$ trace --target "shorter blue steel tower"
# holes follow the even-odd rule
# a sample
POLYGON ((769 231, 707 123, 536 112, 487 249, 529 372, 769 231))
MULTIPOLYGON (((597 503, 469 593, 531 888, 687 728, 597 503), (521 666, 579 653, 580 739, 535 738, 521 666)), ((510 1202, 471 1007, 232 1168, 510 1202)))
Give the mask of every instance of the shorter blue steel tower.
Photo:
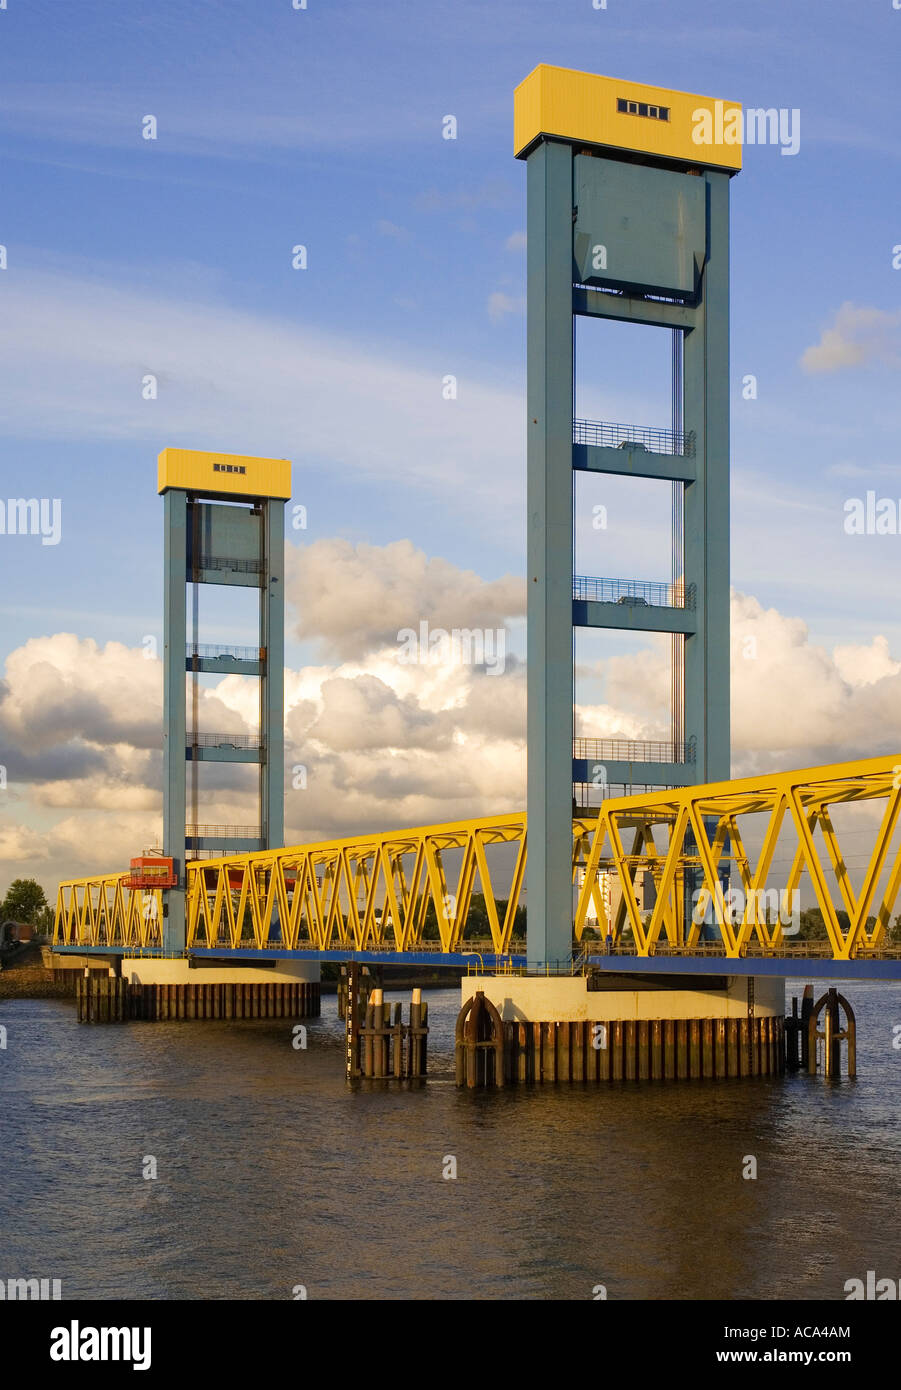
POLYGON ((159 455, 158 487, 165 505, 164 689, 164 854, 172 859, 175 885, 164 893, 163 948, 179 953, 186 947, 185 866, 187 857, 211 851, 223 854, 281 847, 284 841, 284 507, 291 494, 290 461, 169 448, 159 455), (253 764, 259 766, 259 813, 255 825, 209 825, 197 823, 198 765, 204 762, 253 764), (259 677, 259 730, 254 735, 201 732, 197 727, 197 677, 202 673, 228 673, 259 677), (203 584, 249 587, 259 590, 259 639, 256 647, 199 643, 197 629, 197 586, 203 584), (193 588, 195 621, 188 641, 187 606, 188 585, 193 588), (188 719, 186 673, 193 674, 192 718, 188 719), (192 821, 188 819, 188 766, 192 768, 192 821))

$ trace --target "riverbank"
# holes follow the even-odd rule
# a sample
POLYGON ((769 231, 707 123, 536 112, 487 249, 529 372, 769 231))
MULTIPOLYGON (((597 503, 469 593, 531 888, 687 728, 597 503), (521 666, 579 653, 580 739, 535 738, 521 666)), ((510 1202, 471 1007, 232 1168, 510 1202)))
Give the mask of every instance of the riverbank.
MULTIPOLYGON (((5 999, 45 999, 74 997, 76 971, 50 971, 43 966, 40 946, 36 943, 30 943, 0 957, 0 1002, 5 999)), ((388 966, 377 966, 384 989, 393 990, 414 988, 445 989, 457 986, 466 971, 465 967, 435 968, 419 966, 388 966)), ((332 964, 323 967, 322 994, 336 994, 339 969, 332 964)))
POLYGON ((20 949, 3 957, 0 972, 0 1001, 7 999, 35 999, 72 998, 74 991, 74 979, 54 978, 54 972, 44 967, 39 944, 30 943, 20 949))

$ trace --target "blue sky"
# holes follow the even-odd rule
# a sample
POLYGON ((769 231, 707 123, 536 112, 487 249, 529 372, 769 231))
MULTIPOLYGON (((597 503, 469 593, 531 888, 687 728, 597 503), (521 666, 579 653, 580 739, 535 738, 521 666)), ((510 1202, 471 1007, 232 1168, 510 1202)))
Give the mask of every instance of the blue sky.
POLYGON ((311 532, 381 542, 402 536, 489 577, 523 568, 523 495, 516 413, 524 372, 523 268, 524 170, 511 156, 512 87, 540 60, 802 111, 802 151, 793 159, 770 147, 745 150, 745 171, 733 183, 734 583, 807 618, 824 640, 897 624, 887 582, 895 566, 893 541, 843 537, 841 503, 855 489, 829 469, 864 468, 860 482, 899 495, 897 362, 810 377, 798 363, 845 300, 894 312, 901 280, 890 251, 901 238, 896 134, 901 13, 886 3, 711 4, 634 2, 448 4, 274 3, 9 4, 1 59, 5 158, 3 236, 10 260, 0 288, 23 296, 22 312, 40 315, 59 289, 81 294, 72 311, 117 292, 134 303, 131 362, 92 361, 71 377, 77 343, 50 355, 46 342, 7 346, 10 386, 21 371, 42 372, 46 390, 4 403, 3 472, 10 486, 63 497, 66 539, 54 554, 20 541, 4 625, 7 644, 52 627, 55 607, 99 639, 148 625, 159 609, 159 508, 153 488, 155 452, 169 442, 292 456, 311 532), (304 379, 293 380, 294 401, 268 426, 249 398, 240 440, 231 409, 216 420, 216 382, 162 379, 157 402, 140 402, 140 375, 156 366, 153 334, 140 361, 140 306, 174 302, 228 321, 239 344, 242 316, 285 329, 315 330, 359 353, 361 371, 384 360, 427 375, 460 377, 458 451, 487 422, 466 403, 476 386, 511 407, 494 489, 483 476, 458 491, 449 457, 420 457, 429 431, 406 437, 407 400, 374 422, 352 376, 346 383, 346 419, 333 441, 304 437, 304 379), (374 427, 399 467, 381 469, 366 440, 374 427), (736 387, 745 370, 759 376, 759 400, 743 403, 736 387), (824 543, 840 557, 843 574, 816 574, 824 543), (290 248, 301 241, 309 248, 309 270, 292 271, 290 248), (457 115, 459 139, 441 139, 441 118, 457 115), (158 140, 140 138, 144 114, 158 117, 158 140), (488 311, 498 293, 514 308, 488 311))
MULTIPOLYGON (((430 3, 263 0, 9 2, 0 13, 0 107, 5 191, 0 226, 9 264, 0 274, 6 328, 0 341, 0 495, 62 498, 62 543, 44 548, 33 536, 3 539, 2 658, 33 637, 64 631, 133 647, 160 629, 162 506, 155 493, 156 453, 167 444, 291 457, 295 499, 308 507, 308 530, 291 543, 339 538, 380 547, 402 539, 489 582, 524 572, 525 168, 512 154, 512 89, 540 61, 802 113, 800 153, 746 147, 744 172, 732 183, 733 584, 765 605, 808 624, 814 644, 866 644, 883 634, 894 657, 901 653, 896 587, 901 536, 846 536, 843 502, 868 490, 901 499, 899 286, 891 249, 901 243, 899 164, 901 13, 890 0, 736 4, 733 0, 613 0, 597 11, 590 0, 430 3), (458 401, 441 400, 444 375, 458 377, 458 401), (158 399, 141 399, 144 374, 158 376, 158 399), (742 400, 744 374, 758 377, 758 399, 742 400), (308 269, 292 269, 292 247, 308 247, 308 269), (442 139, 442 119, 456 116, 458 139, 442 139), (142 139, 142 120, 155 115, 159 138, 142 139)), ((611 524, 595 572, 665 578, 650 512, 633 515, 611 491, 611 524)), ((629 352, 611 358, 593 386, 599 416, 659 425, 659 384, 637 378, 629 352)), ((292 639, 288 661, 301 666, 317 648, 292 639)))

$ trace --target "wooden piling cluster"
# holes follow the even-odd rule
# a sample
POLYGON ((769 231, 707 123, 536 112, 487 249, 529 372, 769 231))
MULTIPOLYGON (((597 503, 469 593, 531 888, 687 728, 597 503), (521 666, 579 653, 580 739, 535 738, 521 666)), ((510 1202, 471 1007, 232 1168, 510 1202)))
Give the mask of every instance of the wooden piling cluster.
POLYGON ((823 1041, 822 1058, 823 1073, 828 1079, 841 1075, 842 1043, 847 1045, 846 1068, 849 1078, 856 1077, 856 1020, 853 1010, 844 995, 832 987, 814 1004, 812 985, 808 984, 804 989, 799 1015, 797 996, 792 998, 792 1014, 786 1018, 786 1040, 787 1064, 790 1070, 801 1070, 816 1076, 819 1066, 817 1042, 823 1041), (845 1027, 841 1027, 841 1010, 845 1015, 845 1027), (823 1029, 817 1027, 822 1013, 823 1029))
POLYGON ((174 984, 130 984, 124 979, 91 972, 90 977, 79 976, 77 987, 77 1016, 79 1022, 119 1022, 127 1020, 168 1021, 216 1019, 229 1020, 289 1018, 319 1016, 321 1005, 319 983, 298 981, 255 983, 174 984))
POLYGON ((384 1001, 382 988, 374 988, 364 1006, 359 1006, 362 1022, 351 1035, 348 1073, 350 1077, 407 1079, 426 1077, 427 1070, 428 1004, 421 1001, 421 990, 414 990, 410 1008, 410 1024, 403 1024, 401 1002, 391 1004, 384 1001))
POLYGON ((826 1078, 837 1078, 841 1073, 842 1042, 847 1043, 847 1074, 850 1079, 856 1077, 856 1020, 853 1010, 845 997, 833 987, 829 989, 813 1007, 808 1023, 807 1069, 809 1074, 815 1075, 817 1071, 817 1039, 823 1040, 823 1071, 826 1078), (817 1027, 820 1014, 824 1013, 824 1026, 821 1032, 817 1027), (846 1021, 845 1028, 841 1027, 840 1010, 845 1012, 846 1021))
POLYGON ((785 1029, 782 1017, 756 1016, 733 1018, 546 1022, 534 1021, 501 1021, 493 1004, 479 993, 460 1009, 456 1037, 456 1084, 470 1089, 524 1083, 651 1081, 734 1078, 782 1074, 785 1067, 785 1029))
POLYGON ((505 1081, 511 1079, 507 1048, 507 1033, 499 1012, 493 1002, 480 989, 461 1008, 455 1027, 455 1077, 457 1086, 472 1089, 503 1085, 505 1081))
POLYGON ((130 987, 125 979, 94 971, 77 975, 76 994, 77 1018, 79 1022, 96 1023, 106 1023, 121 1022, 130 1017, 130 987))
POLYGON ((789 1070, 808 1069, 809 1040, 810 1036, 809 1023, 814 1008, 813 987, 810 983, 804 987, 799 1015, 798 1000, 796 996, 792 996, 792 1013, 785 1019, 786 1043, 786 1064, 789 1070))
POLYGON ((365 965, 361 966, 355 961, 346 966, 341 966, 337 987, 338 1018, 346 1021, 351 994, 351 988, 355 989, 359 1007, 364 1008, 373 990, 382 986, 381 967, 377 966, 372 969, 365 965))

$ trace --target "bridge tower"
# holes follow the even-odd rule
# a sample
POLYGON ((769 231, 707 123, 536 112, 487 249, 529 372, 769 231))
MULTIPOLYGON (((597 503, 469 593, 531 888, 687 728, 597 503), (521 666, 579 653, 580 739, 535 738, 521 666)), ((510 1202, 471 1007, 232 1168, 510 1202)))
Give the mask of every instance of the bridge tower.
POLYGON ((167 448, 158 457, 158 489, 165 506, 164 673, 164 854, 172 858, 176 885, 165 893, 163 943, 165 951, 179 952, 185 949, 185 861, 191 854, 211 850, 224 854, 281 847, 284 841, 284 506, 291 493, 291 464, 285 460, 167 448), (245 826, 196 824, 199 764, 205 762, 255 764, 259 769, 259 811, 256 824, 245 826), (259 734, 245 737, 201 732, 198 728, 198 676, 206 671, 259 677, 259 734), (259 638, 255 648, 219 643, 201 644, 198 638, 198 585, 246 586, 259 592, 259 638), (192 673, 192 713, 189 719, 185 673, 192 673), (189 586, 192 592, 193 625, 188 638, 187 601, 189 586), (188 767, 191 771, 193 822, 189 820, 188 767))
POLYGON ((603 628, 673 635, 673 729, 667 746, 629 747, 624 758, 603 760, 603 784, 630 790, 722 780, 730 776, 729 670, 729 184, 741 165, 740 136, 735 136, 737 104, 541 65, 515 91, 515 154, 527 162, 528 302, 528 956, 531 969, 570 959, 572 935, 572 817, 575 785, 592 781, 591 762, 573 742, 573 642, 575 628, 603 628), (573 506, 574 470, 670 481, 674 487, 673 583, 661 585, 626 579, 573 577, 573 506), (574 328, 577 315, 666 328, 673 332, 673 421, 669 430, 574 420, 574 328))

